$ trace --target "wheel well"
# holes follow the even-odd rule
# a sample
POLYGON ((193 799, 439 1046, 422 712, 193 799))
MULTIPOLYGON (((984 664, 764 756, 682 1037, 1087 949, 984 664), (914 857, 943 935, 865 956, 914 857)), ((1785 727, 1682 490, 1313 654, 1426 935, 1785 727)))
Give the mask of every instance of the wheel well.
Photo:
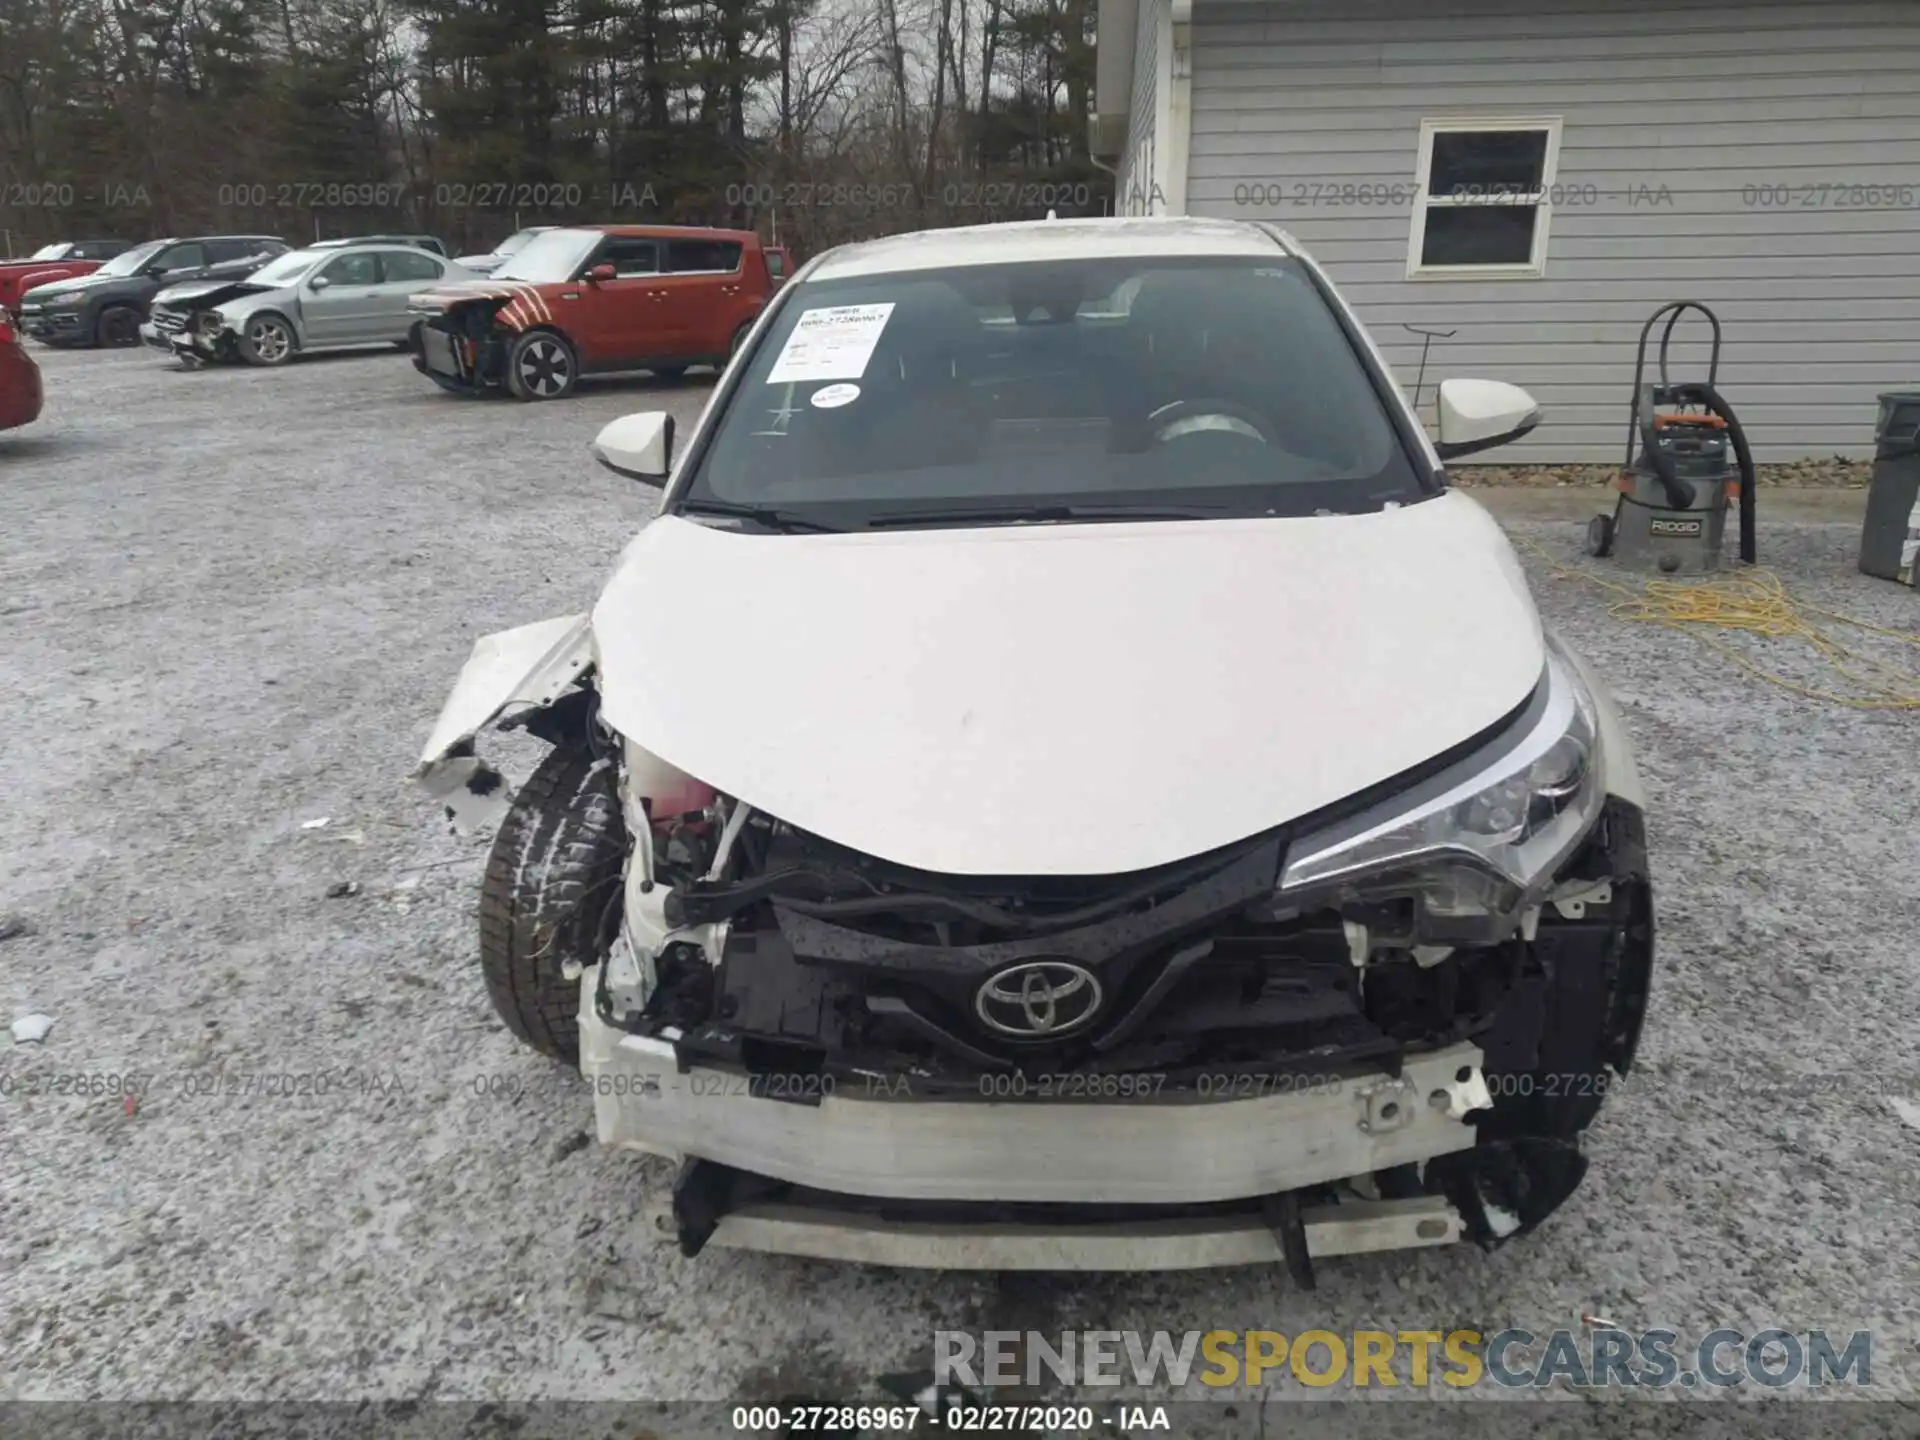
POLYGON ((525 327, 512 333, 512 343, 517 344, 522 340, 535 335, 549 335, 561 341, 577 355, 577 345, 565 331, 556 325, 544 322, 525 327))

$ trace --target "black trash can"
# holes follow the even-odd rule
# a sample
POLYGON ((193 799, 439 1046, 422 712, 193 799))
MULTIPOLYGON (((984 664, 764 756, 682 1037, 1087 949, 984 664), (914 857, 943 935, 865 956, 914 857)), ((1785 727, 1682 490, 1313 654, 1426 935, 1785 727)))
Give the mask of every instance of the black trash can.
POLYGON ((1860 550, 1859 568, 1864 573, 1911 586, 1916 584, 1914 541, 1920 528, 1920 516, 1914 512, 1920 496, 1920 391, 1882 393, 1876 433, 1876 462, 1868 496, 1860 550))

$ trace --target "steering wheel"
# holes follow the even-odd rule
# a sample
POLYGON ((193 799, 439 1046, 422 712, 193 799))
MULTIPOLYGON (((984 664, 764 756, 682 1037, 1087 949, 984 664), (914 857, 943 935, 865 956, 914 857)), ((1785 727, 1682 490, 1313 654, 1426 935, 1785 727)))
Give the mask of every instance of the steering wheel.
POLYGON ((1191 435, 1224 433, 1265 446, 1278 443, 1271 422, 1264 414, 1236 402, 1217 398, 1202 398, 1175 402, 1161 407, 1147 417, 1145 428, 1148 439, 1154 445, 1165 445, 1191 435))

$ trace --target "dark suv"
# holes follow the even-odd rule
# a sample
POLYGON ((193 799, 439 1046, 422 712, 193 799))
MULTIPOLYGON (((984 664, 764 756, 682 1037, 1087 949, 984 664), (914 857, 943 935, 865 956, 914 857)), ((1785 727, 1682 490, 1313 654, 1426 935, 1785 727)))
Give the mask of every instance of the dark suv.
POLYGON ((125 346, 139 343, 139 330, 154 294, 166 286, 192 280, 239 280, 291 247, 278 238, 258 235, 175 238, 151 241, 120 254, 89 275, 39 285, 22 295, 18 314, 23 331, 48 344, 78 346, 125 346))

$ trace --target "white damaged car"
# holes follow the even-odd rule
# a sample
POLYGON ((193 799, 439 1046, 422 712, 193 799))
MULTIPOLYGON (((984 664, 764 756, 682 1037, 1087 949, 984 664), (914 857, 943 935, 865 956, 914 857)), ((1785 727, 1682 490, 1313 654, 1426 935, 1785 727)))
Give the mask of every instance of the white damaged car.
POLYGON ((1360 325, 1306 253, 1270 227, 1182 219, 1041 222, 905 235, 837 249, 811 262, 767 309, 684 446, 664 413, 615 420, 595 443, 606 464, 664 490, 657 517, 629 544, 593 609, 481 639, 424 750, 420 776, 457 820, 500 823, 480 902, 481 961, 495 1006, 522 1041, 585 1072, 604 1144, 668 1156, 682 1168, 652 1217, 662 1238, 887 1264, 1004 1269, 1147 1269, 1281 1262, 1305 1285, 1321 1257, 1471 1239, 1490 1246, 1539 1225, 1580 1183, 1582 1133, 1634 1053, 1649 989, 1653 934, 1640 783, 1618 715, 1587 666, 1543 628, 1513 550, 1483 508, 1447 485, 1445 462, 1520 437, 1539 419, 1526 392, 1490 380, 1446 380, 1431 441, 1360 325), (553 748, 517 794, 475 748, 489 727, 527 729, 553 748))

